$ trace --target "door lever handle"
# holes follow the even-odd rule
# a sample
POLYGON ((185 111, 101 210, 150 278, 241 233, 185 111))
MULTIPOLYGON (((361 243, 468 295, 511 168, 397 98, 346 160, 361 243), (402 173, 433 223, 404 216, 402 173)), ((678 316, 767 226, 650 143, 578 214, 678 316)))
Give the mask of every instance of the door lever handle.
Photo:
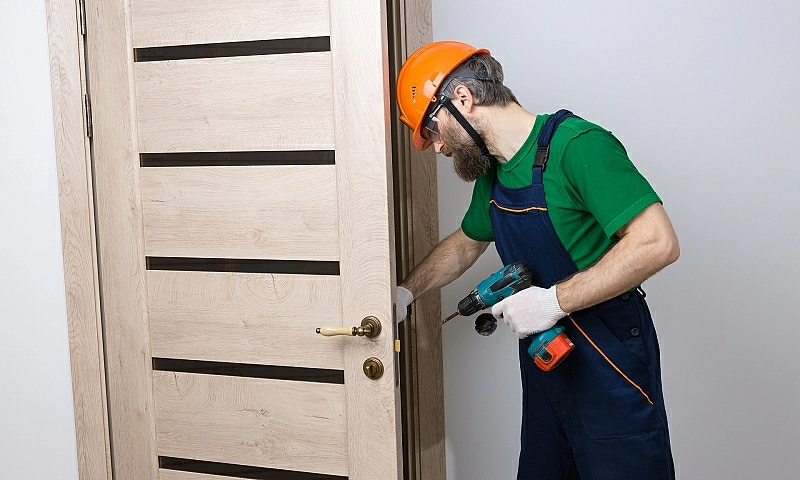
POLYGON ((369 338, 373 338, 379 335, 381 331, 381 323, 375 316, 367 316, 362 321, 360 327, 345 327, 325 326, 316 328, 316 333, 325 336, 335 336, 339 335, 352 336, 365 336, 369 338))

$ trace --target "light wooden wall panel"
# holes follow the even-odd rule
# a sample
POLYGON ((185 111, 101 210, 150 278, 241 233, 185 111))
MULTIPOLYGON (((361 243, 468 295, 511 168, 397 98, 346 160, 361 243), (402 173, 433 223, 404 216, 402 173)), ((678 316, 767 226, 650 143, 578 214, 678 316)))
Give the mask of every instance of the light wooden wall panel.
POLYGON ((333 149, 333 114, 331 96, 331 52, 308 53, 149 62, 135 63, 136 101, 139 132, 140 152, 275 150, 296 150, 333 149))
POLYGON ((338 260, 339 248, 335 166, 331 165, 305 166, 199 167, 142 168, 141 173, 146 252, 148 256, 314 260, 338 260))
POLYGON ((134 48, 170 45, 244 41, 264 39, 309 37, 329 35, 328 0, 227 0, 223 2, 216 0, 131 0, 131 16, 134 48))
POLYGON ((155 357, 177 358, 333 369, 343 369, 342 342, 347 341, 345 337, 327 338, 315 333, 315 328, 324 325, 341 325, 341 309, 338 295, 339 276, 149 271, 147 276, 150 312, 152 350, 155 357))
POLYGON ((164 372, 156 371, 153 378, 159 455, 193 459, 340 475, 347 476, 347 438, 344 413, 344 385, 164 372))

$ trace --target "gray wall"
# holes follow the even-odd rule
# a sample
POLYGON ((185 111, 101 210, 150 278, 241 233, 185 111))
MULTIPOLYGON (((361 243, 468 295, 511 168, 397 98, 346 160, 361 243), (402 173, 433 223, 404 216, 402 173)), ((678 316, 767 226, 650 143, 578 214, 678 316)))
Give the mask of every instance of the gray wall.
MULTIPOLYGON (((522 0, 495 3, 473 0, 433 0, 433 39, 454 39, 489 48, 505 67, 507 83, 530 112, 547 113, 565 107, 612 130, 625 144, 632 159, 662 197, 681 241, 682 258, 644 284, 662 345, 663 379, 678 477, 684 479, 796 479, 800 470, 800 416, 794 407, 800 395, 800 299, 797 276, 800 259, 800 116, 800 3, 793 1, 705 1, 643 2, 630 0, 549 2, 522 0)), ((515 338, 502 323, 493 337, 485 338, 473 333, 471 320, 462 319, 444 326, 445 394, 449 479, 515 479, 521 402, 515 338)), ((449 159, 439 158, 441 234, 445 236, 458 228, 472 188, 455 177, 449 159)), ((443 290, 443 312, 452 312, 458 299, 501 264, 492 248, 466 275, 443 290)))
POLYGON ((0 478, 11 480, 44 479, 65 480, 78 479, 61 246, 48 51, 44 1, 0 0, 0 253, 0 385, 0 478))

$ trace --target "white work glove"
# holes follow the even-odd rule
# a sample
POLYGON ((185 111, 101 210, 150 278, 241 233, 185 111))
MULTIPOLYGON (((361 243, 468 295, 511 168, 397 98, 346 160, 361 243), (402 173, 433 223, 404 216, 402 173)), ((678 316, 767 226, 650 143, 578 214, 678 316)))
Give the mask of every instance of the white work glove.
POLYGON ((409 305, 413 302, 413 294, 407 289, 398 285, 396 293, 396 312, 397 318, 396 320, 398 323, 402 321, 406 318, 409 305))
POLYGON ((524 338, 532 334, 547 330, 553 326, 559 320, 569 314, 561 309, 556 296, 556 285, 546 289, 532 286, 517 293, 499 302, 492 307, 492 315, 498 319, 502 319, 520 339, 524 338))

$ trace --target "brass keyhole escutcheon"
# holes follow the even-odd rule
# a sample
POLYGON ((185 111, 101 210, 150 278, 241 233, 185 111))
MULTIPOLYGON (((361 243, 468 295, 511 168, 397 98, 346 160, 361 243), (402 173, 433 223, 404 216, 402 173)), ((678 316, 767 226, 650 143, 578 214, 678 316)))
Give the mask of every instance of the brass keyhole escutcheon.
POLYGON ((384 372, 384 367, 382 363, 379 359, 374 357, 371 357, 364 361, 363 368, 364 374, 369 378, 373 380, 377 380, 381 378, 384 372))

